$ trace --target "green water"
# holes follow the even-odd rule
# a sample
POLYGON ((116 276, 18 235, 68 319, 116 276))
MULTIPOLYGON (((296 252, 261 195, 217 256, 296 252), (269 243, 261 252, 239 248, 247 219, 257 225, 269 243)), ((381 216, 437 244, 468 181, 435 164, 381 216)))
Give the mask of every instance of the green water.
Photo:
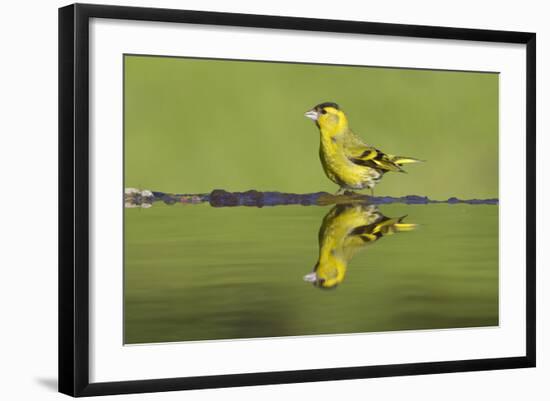
POLYGON ((155 204, 151 209, 125 209, 125 343, 138 343, 245 338, 422 329, 491 326, 498 325, 498 205, 387 205, 379 208, 388 217, 408 215, 407 222, 420 224, 416 230, 381 238, 358 253, 349 264, 345 280, 334 290, 323 290, 303 281, 302 277, 313 269, 318 256, 318 233, 321 221, 331 207, 301 206, 214 208, 208 205, 170 206, 155 204))

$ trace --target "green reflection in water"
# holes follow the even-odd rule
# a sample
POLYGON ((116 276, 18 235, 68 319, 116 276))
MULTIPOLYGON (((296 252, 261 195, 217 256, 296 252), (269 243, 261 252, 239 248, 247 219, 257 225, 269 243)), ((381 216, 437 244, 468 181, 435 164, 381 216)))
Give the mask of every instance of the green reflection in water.
POLYGON ((379 209, 386 216, 408 216, 406 222, 420 224, 419 229, 373 242, 355 255, 349 264, 344 282, 333 291, 319 291, 303 281, 302 277, 312 269, 319 257, 318 232, 323 220, 335 208, 292 206, 261 208, 242 207, 217 209, 204 204, 180 207, 160 205, 147 210, 125 209, 125 343, 139 343, 284 336, 487 326, 498 325, 498 205, 387 205, 379 209))

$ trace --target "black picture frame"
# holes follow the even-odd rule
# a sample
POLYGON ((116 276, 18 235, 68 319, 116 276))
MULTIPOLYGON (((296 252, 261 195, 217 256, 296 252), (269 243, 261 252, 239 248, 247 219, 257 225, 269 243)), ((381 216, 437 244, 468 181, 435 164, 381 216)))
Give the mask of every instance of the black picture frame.
POLYGON ((72 396, 83 396, 196 389, 363 378, 534 367, 536 343, 535 330, 535 246, 536 242, 535 161, 536 37, 534 33, 440 27, 258 15, 98 5, 74 4, 59 9, 59 391, 72 396), (89 22, 91 18, 152 21, 260 28, 330 32, 526 44, 526 149, 527 153, 526 268, 526 351, 524 356, 490 359, 460 360, 388 365, 254 373, 113 382, 90 383, 89 376, 89 177, 89 99, 89 22))

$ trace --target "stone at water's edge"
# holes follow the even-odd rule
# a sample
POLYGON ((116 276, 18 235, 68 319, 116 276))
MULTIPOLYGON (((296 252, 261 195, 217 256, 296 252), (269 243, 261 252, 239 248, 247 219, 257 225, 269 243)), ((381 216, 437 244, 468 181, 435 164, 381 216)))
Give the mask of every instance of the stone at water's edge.
POLYGON ((228 192, 224 190, 216 189, 211 192, 209 198, 209 203, 214 207, 249 206, 254 206, 259 207, 268 206, 300 204, 305 206, 318 204, 320 197, 327 194, 323 192, 308 194, 295 194, 275 192, 262 192, 251 190, 244 192, 228 192))
POLYGON ((137 208, 135 207, 147 208, 151 207, 153 202, 155 201, 155 196, 151 191, 147 190, 141 190, 134 188, 125 188, 124 196, 124 200, 125 208, 137 208))
POLYGON ((129 208, 138 207, 146 208, 151 207, 154 202, 162 202, 169 205, 178 204, 196 204, 207 202, 214 207, 229 207, 242 206, 257 207, 287 205, 327 205, 357 202, 373 204, 391 204, 395 203, 410 204, 460 204, 483 205, 498 205, 498 198, 482 199, 470 199, 464 200, 454 197, 444 200, 432 200, 425 196, 409 195, 401 197, 383 196, 372 196, 350 192, 342 195, 337 195, 321 192, 302 194, 285 193, 273 191, 262 192, 254 190, 242 192, 230 192, 219 189, 214 190, 209 194, 174 194, 130 188, 126 188, 125 193, 125 207, 129 208))
POLYGON ((410 195, 406 195, 408 196, 400 197, 383 196, 379 197, 371 197, 372 203, 379 204, 401 203, 410 204, 426 204, 435 202, 424 196, 410 195))
POLYGON ((478 199, 462 200, 455 197, 449 199, 445 201, 432 200, 425 196, 411 195, 400 197, 383 196, 379 197, 353 193, 349 193, 341 195, 335 195, 324 192, 320 192, 307 194, 298 194, 275 192, 274 191, 262 192, 252 190, 244 192, 230 192, 218 189, 211 192, 208 200, 211 205, 215 207, 248 206, 254 206, 258 207, 284 205, 326 205, 340 203, 361 202, 373 204, 390 204, 394 203, 413 204, 423 204, 442 203, 455 204, 459 203, 474 204, 498 204, 498 199, 478 199))

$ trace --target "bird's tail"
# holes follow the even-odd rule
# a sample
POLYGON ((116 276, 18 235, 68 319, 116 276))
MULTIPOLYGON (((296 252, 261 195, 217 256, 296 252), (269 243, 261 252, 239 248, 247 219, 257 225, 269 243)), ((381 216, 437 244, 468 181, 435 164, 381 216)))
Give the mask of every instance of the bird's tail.
POLYGON ((423 160, 411 157, 403 156, 391 156, 391 161, 395 164, 396 164, 400 166, 404 164, 410 164, 414 163, 425 162, 425 160, 423 160))

